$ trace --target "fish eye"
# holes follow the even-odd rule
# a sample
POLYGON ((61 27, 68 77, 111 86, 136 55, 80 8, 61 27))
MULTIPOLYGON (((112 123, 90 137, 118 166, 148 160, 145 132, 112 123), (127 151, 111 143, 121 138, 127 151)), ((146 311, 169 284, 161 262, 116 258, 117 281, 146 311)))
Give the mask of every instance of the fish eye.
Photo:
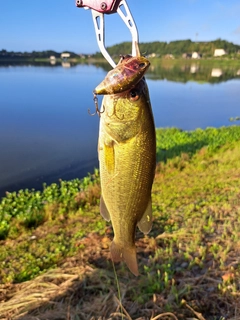
POLYGON ((139 98, 139 94, 138 90, 134 89, 133 88, 130 92, 130 100, 133 101, 137 101, 139 98))
POLYGON ((136 70, 144 68, 146 64, 143 62, 138 64, 136 63, 133 67, 133 69, 136 70))
POLYGON ((139 68, 144 68, 145 67, 145 63, 140 63, 139 66, 139 68))

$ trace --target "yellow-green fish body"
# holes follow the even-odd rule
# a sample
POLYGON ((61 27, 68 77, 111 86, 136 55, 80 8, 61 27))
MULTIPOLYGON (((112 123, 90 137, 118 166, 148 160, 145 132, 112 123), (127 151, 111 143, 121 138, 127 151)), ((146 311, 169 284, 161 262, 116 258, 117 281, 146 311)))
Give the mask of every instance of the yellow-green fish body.
POLYGON ((133 274, 138 275, 138 269, 136 256, 135 239, 135 232, 137 224, 142 232, 147 233, 151 230, 152 221, 151 190, 155 172, 156 158, 156 142, 154 121, 150 101, 147 85, 144 78, 137 83, 133 89, 124 92, 120 94, 108 95, 104 96, 102 106, 103 113, 101 114, 99 136, 99 151, 100 173, 102 195, 100 203, 100 211, 103 217, 108 221, 111 219, 114 231, 114 237, 111 247, 111 256, 114 261, 124 260, 133 274))

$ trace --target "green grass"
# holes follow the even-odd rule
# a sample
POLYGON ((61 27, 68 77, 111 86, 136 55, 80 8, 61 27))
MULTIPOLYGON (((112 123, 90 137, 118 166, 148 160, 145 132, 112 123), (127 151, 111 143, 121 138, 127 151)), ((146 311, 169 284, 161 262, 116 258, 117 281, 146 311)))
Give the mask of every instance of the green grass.
MULTIPOLYGON (((173 312, 181 319, 195 316, 190 309, 200 313, 208 319, 224 319, 225 316, 232 317, 240 312, 239 298, 240 294, 240 258, 240 126, 231 127, 199 129, 189 132, 174 128, 164 129, 157 129, 157 151, 158 163, 152 193, 154 222, 152 231, 145 237, 137 230, 137 243, 139 266, 141 275, 138 279, 131 275, 123 263, 116 266, 123 298, 123 305, 127 306, 133 319, 144 315, 143 309, 147 312, 146 305, 153 305, 149 310, 149 319, 152 311, 173 312)), ((99 213, 99 200, 100 192, 98 171, 93 177, 89 176, 82 180, 61 181, 59 185, 44 186, 43 192, 31 190, 22 190, 17 193, 9 193, 1 200, 0 209, 1 214, 0 271, 1 282, 6 284, 23 282, 34 278, 52 268, 68 268, 76 263, 80 266, 91 265, 97 276, 92 275, 85 280, 88 284, 85 291, 86 299, 106 301, 109 292, 116 291, 113 272, 109 257, 109 238, 113 237, 110 225, 103 220, 99 213)), ((79 309, 84 310, 87 300, 82 299, 79 309)), ((100 316, 96 309, 92 314, 100 316)))
POLYGON ((17 236, 21 233, 23 228, 26 230, 35 228, 47 221, 58 219, 63 219, 73 212, 85 206, 87 201, 91 201, 91 204, 98 202, 99 190, 94 190, 95 186, 99 184, 99 174, 97 170, 95 170, 95 174, 84 178, 83 180, 75 179, 71 181, 64 181, 60 180, 58 184, 54 183, 49 186, 45 184, 43 186, 43 191, 29 190, 30 189, 21 190, 12 193, 6 192, 6 196, 0 201, 0 240, 4 240, 9 236, 12 238, 17 236), (94 195, 94 191, 96 191, 97 195, 94 195))
POLYGON ((175 158, 175 162, 180 159, 175 157, 180 157, 182 153, 186 154, 191 158, 195 154, 202 148, 206 149, 208 155, 211 156, 221 147, 225 145, 226 148, 231 148, 231 145, 240 140, 240 126, 228 126, 230 127, 215 128, 197 129, 193 131, 184 131, 176 128, 162 129, 157 129, 157 157, 158 161, 166 161, 175 158))

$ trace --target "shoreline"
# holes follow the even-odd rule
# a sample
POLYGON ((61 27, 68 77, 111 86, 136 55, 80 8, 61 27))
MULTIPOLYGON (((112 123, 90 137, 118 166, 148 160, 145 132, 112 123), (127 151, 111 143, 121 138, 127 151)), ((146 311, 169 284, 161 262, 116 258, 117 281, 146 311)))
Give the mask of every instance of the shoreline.
POLYGON ((92 174, 97 166, 98 162, 97 157, 86 163, 78 163, 70 164, 60 169, 43 174, 34 175, 25 179, 18 179, 18 182, 12 183, 6 183, 2 187, 0 184, 0 201, 5 196, 7 192, 18 192, 23 189, 27 189, 37 191, 42 191, 45 184, 50 185, 53 183, 59 183, 60 180, 65 180, 67 181, 75 179, 75 178, 82 179, 88 175, 88 174, 92 174))
MULTIPOLYGON (((230 64, 228 65, 236 64, 240 65, 240 58, 230 58, 226 57, 222 58, 217 57, 193 59, 194 58, 185 58, 179 57, 175 58, 157 57, 152 57, 148 58, 151 63, 157 62, 169 64, 182 63, 188 63, 186 64, 195 63, 202 63, 207 64, 211 63, 230 64)), ((57 58, 53 61, 57 64, 61 64, 63 62, 67 62, 79 64, 91 64, 104 63, 108 65, 108 62, 103 58, 90 58, 81 59, 75 58, 69 58, 63 61, 61 58, 57 58)), ((0 58, 0 64, 11 63, 47 63, 51 64, 51 60, 48 58, 15 58, 11 59, 7 58, 6 59, 0 58)), ((119 58, 117 57, 114 61, 118 62, 119 58)), ((52 65, 54 66, 54 62, 52 65)))
MULTIPOLYGON (((15 192, 17 193, 21 190, 25 190, 27 189, 34 192, 37 191, 42 191, 44 185, 50 186, 55 183, 59 184, 60 181, 71 181, 75 179, 81 180, 90 175, 98 168, 98 162, 97 157, 86 163, 73 163, 66 166, 60 169, 44 174, 34 175, 25 179, 20 180, 19 182, 6 184, 2 186, 0 184, 0 202, 6 195, 6 193, 10 193, 15 192)), ((204 129, 198 128, 194 130, 183 130, 175 127, 169 128, 156 128, 156 135, 159 136, 162 134, 158 134, 165 131, 172 131, 174 135, 177 131, 187 135, 189 134, 193 134, 198 132, 202 132, 206 134, 210 130, 217 130, 219 131, 225 128, 227 130, 234 127, 239 128, 239 141, 240 139, 240 123, 230 124, 229 126, 225 126, 217 128, 213 127, 209 127, 204 129)), ((161 161, 165 162, 169 157, 172 158, 173 156, 170 151, 171 156, 168 155, 169 150, 162 148, 157 147, 157 163, 161 162, 161 161)), ((175 156, 182 150, 180 149, 177 151, 173 151, 178 153, 173 155, 175 156)), ((161 140, 157 143, 161 145, 161 140)))

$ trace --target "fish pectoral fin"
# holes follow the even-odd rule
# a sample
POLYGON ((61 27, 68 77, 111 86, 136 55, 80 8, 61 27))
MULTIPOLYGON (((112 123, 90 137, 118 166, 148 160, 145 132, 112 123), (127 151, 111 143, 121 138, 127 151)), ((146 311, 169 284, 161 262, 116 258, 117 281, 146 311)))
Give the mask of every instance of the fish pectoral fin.
POLYGON ((121 246, 118 244, 113 240, 110 247, 111 255, 112 259, 114 262, 125 261, 130 271, 136 276, 140 275, 139 274, 138 269, 137 257, 136 255, 136 251, 135 244, 133 247, 125 246, 121 246))
POLYGON ((100 150, 102 150, 102 146, 101 148, 100 143, 98 140, 98 149, 97 147, 98 155, 98 160, 100 160, 100 150))
POLYGON ((151 197, 148 203, 147 207, 141 219, 138 223, 138 227, 144 234, 148 234, 150 231, 152 227, 152 202, 151 197))
POLYGON ((107 208, 104 200, 102 196, 101 195, 100 202, 100 212, 102 216, 105 220, 109 222, 111 220, 109 212, 107 208))
POLYGON ((114 146, 114 142, 112 139, 111 143, 108 144, 104 143, 104 160, 105 166, 109 174, 114 173, 115 165, 115 153, 114 146))

